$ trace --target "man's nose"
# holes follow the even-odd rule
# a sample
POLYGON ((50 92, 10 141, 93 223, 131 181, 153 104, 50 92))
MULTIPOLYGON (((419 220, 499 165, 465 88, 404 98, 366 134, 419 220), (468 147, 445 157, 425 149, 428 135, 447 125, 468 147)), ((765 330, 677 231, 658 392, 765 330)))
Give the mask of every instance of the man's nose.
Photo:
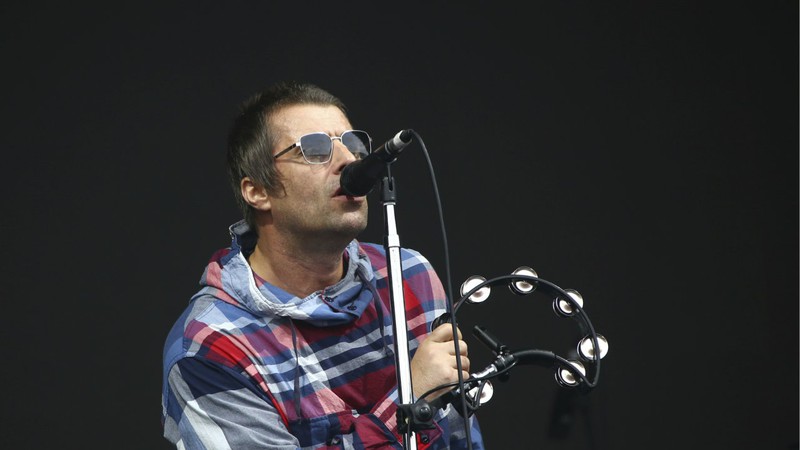
POLYGON ((333 141, 333 148, 332 163, 336 172, 341 172, 345 166, 355 161, 356 161, 356 157, 349 150, 346 146, 339 141, 333 141))

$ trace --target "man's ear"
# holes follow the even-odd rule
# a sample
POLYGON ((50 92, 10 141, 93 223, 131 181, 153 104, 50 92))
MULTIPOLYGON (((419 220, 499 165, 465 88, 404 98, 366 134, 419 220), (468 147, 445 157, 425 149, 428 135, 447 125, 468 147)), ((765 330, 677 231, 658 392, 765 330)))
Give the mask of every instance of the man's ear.
POLYGON ((265 188, 257 185, 248 177, 244 177, 240 182, 240 188, 241 194, 245 201, 255 209, 262 211, 269 211, 271 208, 270 197, 265 188))

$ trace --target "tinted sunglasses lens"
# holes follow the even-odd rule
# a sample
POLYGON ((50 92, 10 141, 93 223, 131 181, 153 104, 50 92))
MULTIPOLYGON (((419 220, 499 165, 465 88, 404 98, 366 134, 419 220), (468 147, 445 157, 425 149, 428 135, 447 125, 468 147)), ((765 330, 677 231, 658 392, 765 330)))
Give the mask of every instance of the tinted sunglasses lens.
POLYGON ((371 143, 369 135, 365 132, 361 131, 348 131, 343 134, 341 138, 343 143, 354 156, 359 159, 365 158, 371 152, 371 143))
POLYGON ((305 159, 310 163, 322 163, 327 162, 330 158, 332 145, 332 141, 328 135, 321 133, 313 133, 300 137, 301 149, 305 159))

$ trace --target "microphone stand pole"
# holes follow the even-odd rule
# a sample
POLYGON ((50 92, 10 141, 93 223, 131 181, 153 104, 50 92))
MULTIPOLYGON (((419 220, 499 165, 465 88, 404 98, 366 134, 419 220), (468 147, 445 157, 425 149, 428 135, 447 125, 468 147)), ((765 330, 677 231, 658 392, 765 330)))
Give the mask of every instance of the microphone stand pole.
MULTIPOLYGON (((385 236, 384 247, 387 254, 388 274, 391 304, 393 333, 395 344, 395 360, 398 385, 398 396, 400 404, 400 411, 403 412, 403 405, 410 405, 414 402, 411 377, 406 313, 403 287, 402 270, 400 252, 400 241, 397 229, 394 209, 396 202, 394 182, 387 163, 387 176, 383 178, 381 190, 381 201, 384 206, 385 236)), ((403 448, 417 450, 417 444, 413 428, 406 423, 400 422, 409 418, 401 413, 398 417, 398 428, 403 438, 403 448)))

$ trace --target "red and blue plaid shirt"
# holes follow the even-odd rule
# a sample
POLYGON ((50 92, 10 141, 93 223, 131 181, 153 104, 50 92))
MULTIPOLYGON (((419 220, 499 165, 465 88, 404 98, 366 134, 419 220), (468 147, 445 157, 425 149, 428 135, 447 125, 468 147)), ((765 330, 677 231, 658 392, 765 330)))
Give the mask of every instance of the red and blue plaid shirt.
MULTIPOLYGON (((402 448, 396 421, 398 399, 385 250, 374 244, 351 242, 344 253, 348 272, 337 284, 300 299, 256 277, 244 256, 252 251, 256 238, 242 221, 231 226, 232 246, 214 254, 201 279, 201 287, 168 335, 165 345, 162 402, 162 417, 165 437, 179 448, 193 449, 402 448)), ((415 250, 403 249, 401 253, 409 348, 412 356, 434 319, 446 310, 443 286, 427 260, 415 250)), ((436 429, 417 432, 419 449, 466 448, 465 421, 450 407, 436 413, 436 429)), ((473 417, 469 419, 474 450, 483 449, 478 421, 473 417)))

